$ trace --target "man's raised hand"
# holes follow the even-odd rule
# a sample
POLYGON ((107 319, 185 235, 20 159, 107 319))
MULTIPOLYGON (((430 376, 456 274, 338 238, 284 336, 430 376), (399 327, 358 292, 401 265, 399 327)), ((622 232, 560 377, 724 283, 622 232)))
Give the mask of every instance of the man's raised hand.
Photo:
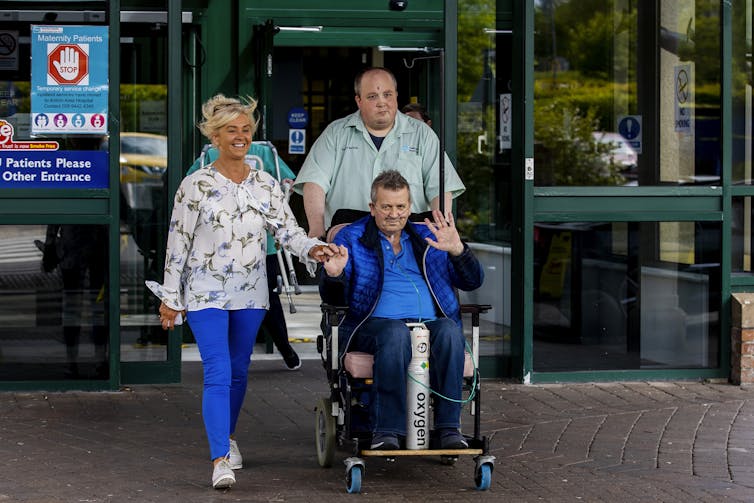
POLYGON ((439 210, 435 209, 433 212, 434 223, 425 218, 425 223, 433 234, 436 240, 429 237, 425 238, 429 245, 439 250, 448 252, 450 255, 457 256, 463 253, 464 247, 454 223, 454 219, 451 211, 447 212, 445 218, 439 210))

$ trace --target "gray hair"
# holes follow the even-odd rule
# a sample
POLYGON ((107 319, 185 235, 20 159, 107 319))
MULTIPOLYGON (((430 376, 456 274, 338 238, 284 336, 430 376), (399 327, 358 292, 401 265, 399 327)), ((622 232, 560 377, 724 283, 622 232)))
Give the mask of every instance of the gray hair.
POLYGON ((255 112, 257 105, 257 101, 248 96, 243 99, 231 98, 227 97, 222 94, 217 94, 202 105, 202 112, 203 120, 198 123, 197 126, 202 134, 209 139, 228 123, 243 115, 248 116, 252 128, 251 132, 253 137, 257 127, 258 121, 255 117, 255 112))
POLYGON ((405 188, 409 189, 409 201, 410 199, 410 186, 406 179, 396 170, 386 170, 381 173, 374 179, 372 183, 370 196, 372 204, 376 202, 377 192, 380 188, 393 191, 399 191, 405 188))

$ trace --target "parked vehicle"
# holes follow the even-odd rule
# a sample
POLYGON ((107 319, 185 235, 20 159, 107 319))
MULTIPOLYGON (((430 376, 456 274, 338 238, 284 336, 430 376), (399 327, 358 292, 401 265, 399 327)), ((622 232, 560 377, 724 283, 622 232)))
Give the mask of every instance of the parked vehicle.
MULTIPOLYGON (((152 252, 157 243, 156 229, 165 207, 164 194, 165 175, 167 170, 167 136, 140 132, 122 132, 120 136, 121 142, 120 163, 120 193, 121 197, 120 214, 121 222, 126 226, 126 231, 132 234, 139 248, 145 256, 152 252)), ((104 141, 101 147, 104 151, 108 149, 108 142, 104 141)))
MULTIPOLYGON (((121 137, 120 172, 121 192, 125 199, 127 205, 131 210, 153 209, 153 191, 157 188, 161 189, 163 185, 163 177, 167 168, 167 137, 163 135, 135 132, 122 132, 121 137)), ((101 148, 105 149, 109 148, 106 141, 101 148)))
POLYGON ((605 154, 605 161, 613 164, 619 167, 621 173, 629 183, 637 180, 638 176, 638 153, 623 136, 618 133, 612 132, 604 132, 596 131, 592 133, 594 139, 599 143, 611 146, 608 154, 605 154))

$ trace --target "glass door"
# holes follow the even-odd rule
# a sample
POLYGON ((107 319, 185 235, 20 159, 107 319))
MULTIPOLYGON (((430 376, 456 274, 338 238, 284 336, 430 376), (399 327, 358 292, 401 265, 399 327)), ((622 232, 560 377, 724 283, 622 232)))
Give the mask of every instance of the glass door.
POLYGON ((22 10, 6 1, 0 9, 0 39, 3 47, 0 74, 0 387, 97 389, 117 385, 117 374, 111 365, 115 332, 112 328, 113 282, 110 272, 113 228, 109 223, 109 169, 107 153, 102 150, 108 104, 108 22, 105 2, 70 3, 65 10, 25 1, 22 10), (95 68, 87 58, 95 54, 105 60, 95 68), (74 43, 89 36, 87 43, 74 43))
POLYGON ((471 293, 461 292, 461 302, 488 304, 493 308, 481 317, 481 360, 483 375, 512 375, 511 297, 512 229, 512 136, 513 132, 512 27, 506 9, 497 10, 497 2, 488 0, 462 0, 458 3, 457 116, 448 118, 457 129, 457 170, 466 187, 466 192, 456 199, 457 222, 462 235, 484 266, 485 280, 481 288, 471 293))
POLYGON ((121 71, 120 94, 121 109, 119 202, 120 208, 121 362, 163 361, 167 359, 167 332, 163 331, 156 315, 160 301, 145 288, 144 280, 161 281, 167 225, 167 86, 167 23, 149 22, 135 13, 124 12, 121 25, 121 71))
POLYGON ((708 376, 727 373, 721 361, 726 319, 722 309, 724 268, 722 199, 724 179, 722 124, 721 2, 667 1, 652 3, 622 1, 549 1, 533 2, 534 40, 534 200, 533 371, 543 379, 558 379, 561 372, 578 372, 585 380, 602 371, 602 379, 632 371, 639 375, 661 371, 663 376, 708 376))

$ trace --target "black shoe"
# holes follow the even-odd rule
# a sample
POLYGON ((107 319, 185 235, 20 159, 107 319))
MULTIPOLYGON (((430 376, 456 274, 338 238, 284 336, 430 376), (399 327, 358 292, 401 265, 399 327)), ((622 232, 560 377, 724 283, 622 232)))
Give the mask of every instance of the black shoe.
POLYGON ((468 448, 468 443, 460 432, 455 429, 445 429, 441 431, 440 438, 440 449, 464 449, 468 448))
POLYGON ((377 432, 373 434, 372 442, 370 448, 372 450, 395 450, 399 449, 399 444, 397 436, 393 434, 389 433, 377 433, 377 432))
POLYGON ((291 349, 291 354, 287 356, 284 356, 284 360, 286 365, 289 370, 298 370, 301 366, 301 361, 299 357, 295 351, 291 349))

